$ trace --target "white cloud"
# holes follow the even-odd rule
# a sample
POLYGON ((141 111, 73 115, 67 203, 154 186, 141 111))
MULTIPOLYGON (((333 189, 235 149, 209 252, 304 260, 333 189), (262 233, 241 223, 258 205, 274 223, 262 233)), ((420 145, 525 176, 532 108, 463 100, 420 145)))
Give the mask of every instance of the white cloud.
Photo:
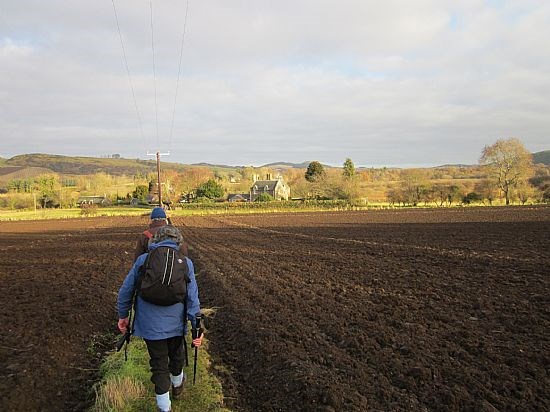
POLYGON ((18 45, 12 40, 8 38, 4 38, 0 43, 0 59, 4 60, 21 58, 29 55, 33 52, 33 48, 25 45, 18 45))
POLYGON ((116 152, 128 157, 144 157, 147 150, 170 149, 172 161, 248 164, 281 160, 298 161, 317 158, 330 164, 341 164, 346 157, 352 157, 356 164, 372 164, 476 162, 482 147, 501 137, 519 136, 531 151, 548 149, 550 64, 546 43, 550 35, 550 4, 538 1, 386 1, 222 1, 200 2, 191 0, 173 134, 170 138, 180 45, 186 4, 180 1, 153 2, 157 103, 159 134, 157 141, 152 67, 149 1, 121 0, 115 2, 144 133, 140 129, 123 60, 111 2, 28 1, 12 2, 0 0, 0 153, 9 155, 40 151, 64 154, 99 155, 116 152))

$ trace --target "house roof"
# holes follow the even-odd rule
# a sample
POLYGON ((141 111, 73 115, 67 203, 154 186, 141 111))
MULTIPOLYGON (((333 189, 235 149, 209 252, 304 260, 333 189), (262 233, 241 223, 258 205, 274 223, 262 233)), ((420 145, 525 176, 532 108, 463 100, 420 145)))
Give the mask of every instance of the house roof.
POLYGON ((269 191, 273 191, 279 181, 280 180, 258 180, 257 182, 256 180, 252 186, 252 187, 256 186, 259 188, 257 189, 262 189, 266 186, 267 186, 269 191))
POLYGON ((89 196, 80 196, 79 199, 83 199, 87 200, 94 199, 103 199, 107 198, 104 196, 96 195, 93 195, 89 196))
POLYGON ((250 194, 229 194, 228 196, 228 200, 240 200, 238 199, 246 200, 250 200, 250 194))
POLYGON ((102 204, 110 201, 104 196, 100 196, 96 195, 94 196, 80 196, 77 201, 77 203, 98 203, 102 204))

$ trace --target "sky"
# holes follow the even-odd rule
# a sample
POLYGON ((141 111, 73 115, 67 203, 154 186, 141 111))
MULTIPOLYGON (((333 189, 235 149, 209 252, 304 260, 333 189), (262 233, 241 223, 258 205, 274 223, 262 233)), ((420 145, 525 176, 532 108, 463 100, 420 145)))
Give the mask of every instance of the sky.
POLYGON ((299 162, 315 160, 338 167, 349 157, 357 166, 422 167, 449 164, 476 164, 484 146, 503 138, 518 137, 532 153, 550 148, 550 1, 544 0, 277 0, 176 0, 93 0, 0 0, 0 157, 9 158, 19 154, 36 153, 99 157, 118 154, 125 158, 154 158, 147 153, 170 153, 161 160, 188 164, 202 162, 233 165, 260 165, 272 162, 299 162))

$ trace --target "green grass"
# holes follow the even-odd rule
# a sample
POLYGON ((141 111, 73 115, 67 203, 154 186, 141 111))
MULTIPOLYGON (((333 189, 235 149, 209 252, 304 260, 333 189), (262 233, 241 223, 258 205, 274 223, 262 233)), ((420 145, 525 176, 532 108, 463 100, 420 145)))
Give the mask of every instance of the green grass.
MULTIPOLYGON (((104 412, 119 411, 123 412, 138 411, 156 411, 156 404, 153 385, 150 380, 149 358, 145 344, 140 338, 133 338, 128 348, 128 362, 124 361, 124 351, 116 352, 108 356, 102 365, 100 371, 102 378, 95 388, 96 394, 96 402, 89 412, 104 412)), ((172 400, 172 411, 221 411, 230 411, 223 407, 223 396, 221 384, 215 377, 208 372, 210 362, 207 350, 207 342, 204 338, 203 345, 198 351, 198 359, 196 385, 193 385, 193 362, 194 350, 188 347, 189 355, 189 366, 184 369, 187 376, 183 398, 177 401, 172 400)), ((186 342, 190 342, 189 335, 186 342)))
MULTIPOLYGON (((53 219, 78 218, 83 218, 87 216, 82 215, 81 209, 77 208, 71 208, 69 209, 40 209, 35 211, 33 210, 0 210, 0 221, 13 220, 30 220, 53 219)), ((97 209, 97 213, 88 217, 101 216, 136 216, 149 215, 151 208, 146 207, 142 208, 138 207, 102 207, 97 209)))
MULTIPOLYGON (((183 209, 172 210, 167 213, 172 217, 178 216, 232 214, 272 213, 279 212, 314 212, 346 210, 360 210, 414 208, 411 206, 391 205, 387 202, 370 202, 366 204, 349 205, 346 201, 316 201, 296 202, 275 201, 271 202, 247 203, 220 203, 192 204, 184 205, 183 209)), ((99 207, 92 215, 84 216, 80 208, 61 209, 17 210, 0 210, 0 221, 31 220, 81 218, 104 216, 148 216, 153 206, 130 207, 126 206, 114 206, 112 207, 99 207)), ((437 206, 433 203, 426 205, 422 202, 416 208, 432 208, 437 206)), ((493 206, 503 205, 504 201, 493 201, 493 206)), ((476 203, 468 206, 471 207, 484 205, 476 203)), ((453 204, 452 207, 462 207, 461 205, 453 204)))
MULTIPOLYGON (((339 201, 337 202, 312 202, 301 204, 297 202, 274 202, 252 203, 236 204, 226 203, 189 204, 180 209, 168 211, 170 216, 178 216, 237 213, 241 214, 258 213, 285 212, 301 212, 310 211, 333 210, 341 209, 345 208, 345 202, 339 201)), ((80 208, 60 209, 18 210, 0 210, 0 221, 78 218, 100 216, 148 216, 153 206, 136 207, 118 206, 112 207, 100 207, 92 214, 88 216, 83 216, 80 208)))

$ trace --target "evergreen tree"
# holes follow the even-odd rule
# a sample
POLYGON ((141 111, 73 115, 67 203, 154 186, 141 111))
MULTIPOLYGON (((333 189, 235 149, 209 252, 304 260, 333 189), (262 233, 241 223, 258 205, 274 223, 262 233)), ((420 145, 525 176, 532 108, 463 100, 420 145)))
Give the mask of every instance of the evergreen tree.
POLYGON ((196 193, 198 198, 203 197, 212 199, 221 198, 224 194, 224 189, 222 185, 218 183, 215 179, 210 179, 198 187, 196 193))
POLYGON ((325 176, 325 171, 323 166, 320 162, 316 161, 312 161, 308 166, 306 171, 305 174, 305 179, 309 182, 314 182, 325 176))
POLYGON ((346 158, 346 159, 343 165, 343 176, 346 178, 352 178, 356 174, 355 167, 353 162, 350 158, 346 158))
POLYGON ((135 189, 132 194, 133 197, 137 199, 141 202, 145 202, 150 189, 145 185, 137 185, 135 189))

